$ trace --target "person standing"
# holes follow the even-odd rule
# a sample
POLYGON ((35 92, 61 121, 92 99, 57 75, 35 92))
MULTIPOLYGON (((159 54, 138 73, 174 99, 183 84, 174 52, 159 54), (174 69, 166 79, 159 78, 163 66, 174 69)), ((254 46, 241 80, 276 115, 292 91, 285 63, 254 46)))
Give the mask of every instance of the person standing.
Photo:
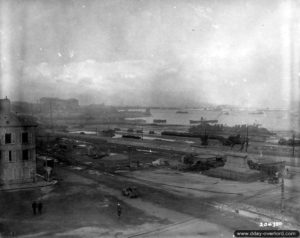
POLYGON ((118 220, 120 218, 122 210, 120 203, 117 204, 117 208, 118 220))
POLYGON ((33 214, 36 215, 37 204, 35 200, 32 204, 33 214))
POLYGON ((38 203, 38 210, 39 214, 42 214, 42 211, 43 205, 41 201, 38 203))
POLYGON ((245 137, 241 143, 241 146, 240 151, 243 151, 246 141, 245 137))

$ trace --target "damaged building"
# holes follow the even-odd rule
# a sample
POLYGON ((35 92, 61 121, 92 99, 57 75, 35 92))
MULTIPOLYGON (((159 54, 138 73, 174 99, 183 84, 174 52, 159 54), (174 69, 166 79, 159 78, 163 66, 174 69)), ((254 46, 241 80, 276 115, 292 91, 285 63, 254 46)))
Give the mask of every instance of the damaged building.
POLYGON ((11 104, 9 99, 5 98, 6 99, 0 99, 0 185, 6 185, 20 183, 34 182, 36 174, 36 154, 35 135, 35 131, 37 124, 31 119, 27 117, 17 115, 11 111, 11 104))

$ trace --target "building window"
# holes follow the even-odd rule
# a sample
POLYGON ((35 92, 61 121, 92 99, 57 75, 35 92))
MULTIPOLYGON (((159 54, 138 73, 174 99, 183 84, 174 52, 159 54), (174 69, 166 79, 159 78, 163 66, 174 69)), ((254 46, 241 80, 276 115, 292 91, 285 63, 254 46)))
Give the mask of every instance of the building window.
POLYGON ((23 150, 22 152, 22 156, 23 160, 28 160, 29 158, 29 151, 27 150, 23 150))
POLYGON ((23 144, 27 144, 28 142, 28 137, 29 139, 28 132, 23 132, 22 135, 22 142, 23 144))
POLYGON ((12 151, 9 151, 9 162, 12 162, 12 151))
POLYGON ((10 133, 6 133, 5 136, 5 144, 9 144, 12 143, 12 135, 10 133))

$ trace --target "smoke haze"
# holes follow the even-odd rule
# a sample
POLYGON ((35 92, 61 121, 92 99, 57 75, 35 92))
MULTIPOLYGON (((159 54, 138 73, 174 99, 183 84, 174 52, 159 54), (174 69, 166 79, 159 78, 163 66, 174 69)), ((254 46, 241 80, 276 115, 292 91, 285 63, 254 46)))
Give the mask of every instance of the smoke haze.
POLYGON ((116 105, 191 106, 203 103, 226 104, 254 107, 287 107, 299 92, 299 67, 290 68, 294 62, 291 53, 291 42, 300 35, 293 25, 299 9, 294 1, 264 0, 231 0, 227 1, 195 0, 184 1, 178 0, 130 0, 126 1, 116 0, 63 0, 41 1, 1 0, 1 97, 8 96, 14 100, 23 100, 34 101, 43 96, 60 97, 64 98, 77 97, 82 104, 101 103, 116 105))

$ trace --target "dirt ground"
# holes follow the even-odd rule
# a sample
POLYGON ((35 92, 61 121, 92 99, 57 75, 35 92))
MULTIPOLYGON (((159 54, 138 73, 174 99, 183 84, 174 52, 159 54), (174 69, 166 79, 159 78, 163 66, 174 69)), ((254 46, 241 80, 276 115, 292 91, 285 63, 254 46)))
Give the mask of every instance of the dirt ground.
MULTIPOLYGON (((137 171, 121 174, 129 178, 133 178, 143 184, 162 187, 176 194, 184 194, 195 197, 208 199, 212 198, 211 201, 218 202, 224 204, 229 205, 233 208, 239 209, 243 208, 270 216, 271 216, 278 220, 282 219, 281 208, 281 184, 269 184, 266 182, 242 182, 225 180, 205 176, 198 173, 184 173, 168 169, 159 169, 151 171, 137 171)), ((298 202, 300 198, 300 189, 299 185, 300 180, 300 176, 295 176, 291 179, 285 179, 284 196, 284 215, 287 216, 292 223, 296 224, 300 224, 300 207, 298 202)))
POLYGON ((109 237, 113 233, 122 233, 128 229, 132 230, 141 225, 145 226, 149 223, 158 224, 169 224, 166 220, 161 219, 157 217, 145 214, 142 210, 132 207, 126 203, 122 203, 123 213, 120 219, 118 220, 116 204, 121 201, 116 197, 103 191, 97 182, 64 171, 63 173, 56 173, 61 179, 58 184, 51 188, 14 192, 1 192, 0 201, 2 205, 1 207, 0 232, 4 237, 14 235, 28 237, 38 236, 39 237, 82 237, 80 232, 87 233, 98 233, 94 236, 87 235, 86 237, 99 237, 100 234, 109 237), (42 214, 33 216, 31 205, 34 200, 41 200, 44 206, 42 214), (80 228, 78 231, 68 234, 73 229, 80 228))
POLYGON ((58 184, 51 188, 14 192, 1 192, 0 202, 5 205, 0 207, 1 216, 0 223, 0 232, 4 238, 14 235, 20 237, 183 237, 231 237, 235 229, 253 229, 258 228, 258 224, 235 214, 209 207, 206 203, 212 199, 219 200, 215 194, 208 198, 202 198, 191 196, 187 193, 177 194, 164 189, 141 185, 123 177, 100 173, 95 173, 91 170, 78 167, 64 166, 56 169, 56 176, 59 180, 58 184), (120 193, 122 187, 133 184, 137 185, 142 197, 135 199, 124 198, 120 193), (44 205, 43 214, 33 216, 31 205, 33 200, 41 200, 44 205), (121 218, 117 218, 116 203, 121 202, 123 210, 121 218))

